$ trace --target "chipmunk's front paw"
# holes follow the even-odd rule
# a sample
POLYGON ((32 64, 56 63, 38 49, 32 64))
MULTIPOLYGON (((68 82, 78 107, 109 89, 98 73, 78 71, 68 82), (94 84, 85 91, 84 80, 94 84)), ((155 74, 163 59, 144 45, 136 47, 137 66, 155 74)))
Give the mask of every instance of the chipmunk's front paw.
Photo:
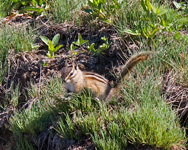
POLYGON ((70 97, 72 94, 69 92, 68 91, 65 95, 65 97, 70 97))

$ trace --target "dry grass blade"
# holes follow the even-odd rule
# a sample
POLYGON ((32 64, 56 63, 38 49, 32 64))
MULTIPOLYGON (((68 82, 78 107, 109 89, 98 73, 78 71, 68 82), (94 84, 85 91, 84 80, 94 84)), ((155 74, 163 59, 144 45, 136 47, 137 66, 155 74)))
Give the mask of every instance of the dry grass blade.
POLYGON ((183 124, 186 124, 188 121, 188 88, 176 82, 177 74, 172 71, 164 75, 163 88, 163 92, 165 95, 167 104, 171 104, 172 106, 175 110, 179 116, 183 124))

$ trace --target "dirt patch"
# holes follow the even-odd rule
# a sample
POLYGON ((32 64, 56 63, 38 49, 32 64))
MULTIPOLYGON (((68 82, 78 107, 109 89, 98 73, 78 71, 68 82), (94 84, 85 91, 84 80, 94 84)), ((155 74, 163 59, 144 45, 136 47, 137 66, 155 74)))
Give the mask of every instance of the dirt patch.
POLYGON ((52 76, 60 78, 60 71, 66 63, 71 63, 72 61, 76 61, 82 70, 90 71, 98 73, 105 76, 108 80, 113 81, 115 80, 114 74, 118 74, 120 65, 125 63, 127 59, 130 54, 125 45, 113 27, 108 26, 106 27, 103 26, 94 28, 84 27, 78 27, 65 24, 44 26, 42 30, 40 27, 39 32, 50 39, 52 39, 57 32, 61 35, 59 44, 63 44, 63 48, 62 48, 56 52, 57 57, 51 59, 47 57, 48 47, 39 39, 41 38, 37 39, 37 42, 40 47, 37 51, 23 52, 15 55, 14 49, 10 51, 8 59, 9 65, 8 72, 2 84, 3 89, 0 95, 4 96, 3 93, 6 90, 10 91, 11 86, 15 89, 19 83, 20 92, 25 94, 27 88, 30 87, 30 83, 37 84, 41 84, 46 81, 52 76), (70 45, 73 41, 77 41, 78 37, 78 33, 81 33, 83 39, 87 39, 91 43, 95 43, 97 48, 105 42, 100 38, 106 36, 110 44, 109 49, 104 51, 105 54, 97 55, 93 55, 92 52, 87 49, 85 45, 80 46, 73 51, 69 51, 70 45))

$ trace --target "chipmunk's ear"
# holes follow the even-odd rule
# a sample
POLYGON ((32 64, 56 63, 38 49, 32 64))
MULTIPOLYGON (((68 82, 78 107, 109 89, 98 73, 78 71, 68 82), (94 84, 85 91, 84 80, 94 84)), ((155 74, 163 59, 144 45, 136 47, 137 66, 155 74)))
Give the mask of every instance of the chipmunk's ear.
POLYGON ((64 67, 72 67, 70 60, 65 60, 64 65, 64 67))
POLYGON ((77 70, 77 65, 74 61, 72 64, 72 68, 75 70, 77 70))

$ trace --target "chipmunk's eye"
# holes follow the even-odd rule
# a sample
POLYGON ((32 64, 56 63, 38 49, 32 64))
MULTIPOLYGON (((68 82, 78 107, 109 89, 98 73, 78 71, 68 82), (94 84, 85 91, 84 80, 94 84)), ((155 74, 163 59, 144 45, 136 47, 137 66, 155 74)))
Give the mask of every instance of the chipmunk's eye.
POLYGON ((70 73, 70 76, 74 75, 72 74, 74 73, 70 73))

